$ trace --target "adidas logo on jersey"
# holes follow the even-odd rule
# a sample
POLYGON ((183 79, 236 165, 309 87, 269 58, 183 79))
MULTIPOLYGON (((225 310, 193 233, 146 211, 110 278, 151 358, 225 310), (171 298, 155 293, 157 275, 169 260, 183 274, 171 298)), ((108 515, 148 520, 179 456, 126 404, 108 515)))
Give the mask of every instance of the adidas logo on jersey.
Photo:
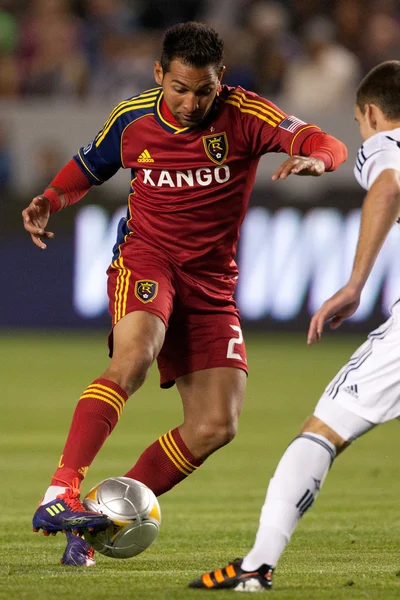
POLYGON ((145 149, 138 157, 137 161, 139 162, 152 163, 154 162, 154 160, 147 149, 145 149))
POLYGON ((344 388, 344 391, 348 393, 354 397, 354 398, 358 398, 358 385, 356 384, 352 385, 350 385, 344 388))

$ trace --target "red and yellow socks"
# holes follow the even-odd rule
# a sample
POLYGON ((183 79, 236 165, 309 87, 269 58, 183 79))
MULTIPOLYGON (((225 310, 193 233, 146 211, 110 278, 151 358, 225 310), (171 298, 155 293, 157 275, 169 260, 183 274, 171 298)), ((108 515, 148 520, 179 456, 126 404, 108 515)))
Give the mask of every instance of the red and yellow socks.
POLYGON ((202 464, 203 460, 195 459, 180 436, 178 428, 175 428, 162 436, 145 450, 141 455, 136 463, 132 468, 125 476, 138 480, 146 485, 158 496, 168 491, 198 468, 202 464))
POLYGON ((69 485, 76 476, 82 481, 88 468, 117 423, 121 415, 128 396, 126 392, 116 383, 106 379, 97 379, 89 385, 82 395, 75 410, 67 439, 59 465, 51 481, 51 486, 69 485))
MULTIPOLYGON (((76 407, 67 439, 59 465, 51 481, 51 492, 70 486, 74 478, 78 477, 80 481, 85 477, 88 468, 119 420, 128 397, 127 393, 117 383, 104 379, 96 379, 83 393, 76 407)), ((162 436, 146 449, 126 476, 142 482, 146 485, 158 496, 168 491, 198 468, 203 461, 195 458, 185 444, 177 427, 162 436)))

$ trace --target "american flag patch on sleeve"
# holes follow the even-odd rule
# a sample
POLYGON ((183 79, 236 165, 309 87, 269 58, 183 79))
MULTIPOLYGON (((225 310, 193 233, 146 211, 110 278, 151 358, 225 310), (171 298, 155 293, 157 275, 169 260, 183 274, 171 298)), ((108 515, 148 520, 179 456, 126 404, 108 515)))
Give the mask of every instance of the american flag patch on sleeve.
POLYGON ((294 116, 288 116, 279 124, 279 128, 281 128, 290 132, 293 133, 302 126, 307 124, 305 122, 299 119, 294 116))

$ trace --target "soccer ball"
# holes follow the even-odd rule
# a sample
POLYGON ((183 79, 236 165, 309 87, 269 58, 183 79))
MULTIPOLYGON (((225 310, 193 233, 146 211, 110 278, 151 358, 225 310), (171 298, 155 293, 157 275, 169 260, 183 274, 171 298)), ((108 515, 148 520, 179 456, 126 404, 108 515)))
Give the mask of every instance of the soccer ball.
POLYGON ((126 477, 113 477, 102 481, 88 492, 83 502, 84 506, 89 510, 105 514, 113 521, 113 525, 102 531, 94 532, 85 531, 85 540, 98 552, 109 557, 118 558, 129 558, 139 554, 148 548, 157 536, 161 522, 161 514, 159 504, 155 495, 149 488, 140 482, 126 477))

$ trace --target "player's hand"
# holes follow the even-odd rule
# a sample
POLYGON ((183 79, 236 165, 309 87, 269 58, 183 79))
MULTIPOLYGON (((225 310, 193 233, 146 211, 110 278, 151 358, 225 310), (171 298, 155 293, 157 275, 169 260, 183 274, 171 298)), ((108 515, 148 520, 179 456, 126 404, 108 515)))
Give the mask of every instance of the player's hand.
POLYGON ((313 316, 310 323, 307 339, 309 345, 320 342, 325 322, 331 319, 330 324, 330 329, 336 329, 348 318, 355 313, 360 303, 360 297, 361 291, 347 284, 326 301, 322 305, 320 309, 313 316))
POLYGON ((272 180, 275 181, 281 179, 286 179, 290 174, 306 176, 321 176, 325 171, 325 166, 323 161, 317 158, 298 156, 292 156, 283 163, 272 176, 272 180))
POLYGON ((25 230, 30 233, 33 243, 41 249, 45 250, 47 247, 41 238, 54 239, 54 233, 45 230, 50 216, 50 202, 43 196, 36 196, 31 202, 27 208, 22 211, 23 222, 25 230))

